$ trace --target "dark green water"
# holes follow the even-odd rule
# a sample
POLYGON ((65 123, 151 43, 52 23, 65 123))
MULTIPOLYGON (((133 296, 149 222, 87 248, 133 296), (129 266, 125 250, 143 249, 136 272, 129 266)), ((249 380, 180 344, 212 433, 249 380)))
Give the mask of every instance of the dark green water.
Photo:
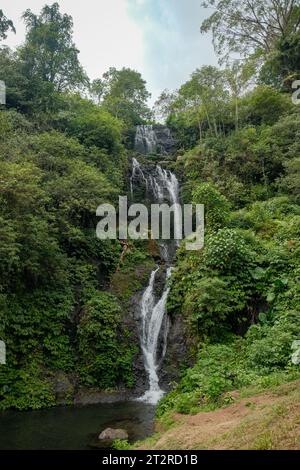
POLYGON ((97 437, 101 431, 107 427, 122 428, 128 431, 131 442, 144 438, 151 434, 153 430, 153 420, 156 409, 152 406, 137 402, 128 402, 124 403, 104 404, 83 407, 63 407, 46 410, 22 412, 8 411, 0 413, 0 450, 89 450, 98 442, 97 437))

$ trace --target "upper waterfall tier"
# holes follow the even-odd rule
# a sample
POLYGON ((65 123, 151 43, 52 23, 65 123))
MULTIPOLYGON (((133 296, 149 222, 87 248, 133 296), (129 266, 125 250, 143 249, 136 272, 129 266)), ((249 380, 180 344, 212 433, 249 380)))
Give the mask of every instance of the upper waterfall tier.
POLYGON ((175 238, 167 240, 160 240, 159 243, 161 258, 169 265, 171 265, 178 247, 182 232, 182 225, 180 203, 180 193, 179 182, 175 174, 170 171, 163 168, 158 164, 146 162, 142 165, 136 158, 132 158, 132 172, 130 178, 131 201, 135 201, 137 195, 141 198, 144 194, 146 204, 168 204, 174 208, 174 217, 171 230, 175 238))
POLYGON ((169 155, 174 153, 175 149, 176 143, 173 137, 169 128, 165 126, 161 125, 140 125, 142 126, 137 126, 135 140, 135 150, 139 153, 143 155, 147 155, 151 154, 156 155, 169 155))

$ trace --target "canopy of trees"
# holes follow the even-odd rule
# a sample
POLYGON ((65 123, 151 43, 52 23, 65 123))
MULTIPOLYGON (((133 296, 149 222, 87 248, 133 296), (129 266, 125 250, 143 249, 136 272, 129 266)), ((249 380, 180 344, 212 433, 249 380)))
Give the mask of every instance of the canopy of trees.
POLYGON ((76 48, 72 38, 73 30, 73 23, 72 18, 68 15, 59 13, 59 4, 55 3, 50 6, 44 6, 39 16, 35 15, 31 10, 26 10, 23 16, 27 30, 26 41, 25 45, 20 52, 20 57, 23 62, 25 75, 29 78, 34 80, 38 79, 52 84, 57 92, 78 88, 87 82, 87 78, 79 62, 78 56, 79 52, 76 48))
POLYGON ((231 53, 240 53, 246 56, 250 52, 260 52, 266 54, 271 52, 276 46, 278 40, 298 32, 300 24, 299 12, 300 4, 298 0, 208 0, 202 3, 203 6, 215 9, 214 13, 202 23, 201 30, 203 32, 212 31, 216 50, 220 56, 231 53))
MULTIPOLYGON (((133 385, 132 365, 136 350, 124 318, 123 297, 115 295, 110 288, 111 279, 118 266, 121 277, 120 261, 122 246, 119 242, 99 241, 95 235, 97 207, 103 203, 115 203, 119 194, 126 193, 127 161, 126 136, 134 123, 144 121, 148 112, 146 102, 149 95, 141 75, 129 69, 120 71, 110 70, 104 77, 105 89, 104 98, 97 103, 84 97, 89 95, 89 81, 79 61, 79 52, 74 44, 72 17, 60 12, 58 3, 46 5, 38 16, 28 9, 23 16, 27 31, 24 45, 13 51, 6 48, 0 49, 0 78, 7 84, 7 106, 0 109, 0 308, 0 338, 5 341, 7 349, 7 366, 0 369, 0 409, 11 408, 23 409, 50 406, 56 404, 55 385, 57 376, 62 373, 69 386, 93 386, 105 389, 133 385)), ((126 280, 135 274, 139 251, 132 248, 126 260, 126 280)), ((14 26, 0 13, 1 38, 14 26)), ((133 280, 127 291, 141 288, 143 276, 133 280)))
POLYGON ((300 302, 299 280, 300 266, 299 246, 300 234, 300 219, 299 198, 300 176, 299 156, 300 140, 299 128, 300 120, 299 107, 292 104, 291 84, 294 79, 299 79, 299 34, 300 14, 298 1, 206 1, 216 12, 202 25, 203 32, 212 29, 217 50, 221 54, 239 53, 245 56, 242 60, 228 61, 225 68, 204 67, 194 72, 189 80, 175 93, 164 91, 157 104, 179 141, 180 151, 175 167, 183 182, 182 196, 184 201, 205 204, 206 237, 204 247, 200 252, 187 253, 183 247, 179 250, 168 302, 168 311, 174 317, 180 317, 191 341, 191 354, 195 362, 194 367, 187 369, 177 387, 160 402, 158 412, 159 416, 169 412, 193 413, 204 409, 226 405, 232 391, 252 387, 265 388, 299 378, 299 362, 292 361, 292 352, 298 343, 300 328, 299 306, 300 302), (258 69, 256 60, 257 55, 261 56, 258 69))
MULTIPOLYGON (((15 51, 0 48, 0 78, 7 84, 7 106, 0 109, 0 337, 7 344, 7 365, 0 368, 0 408, 35 409, 58 404, 56 384, 62 380, 71 387, 64 399, 71 402, 75 389, 82 387, 109 389, 134 386, 133 364, 137 351, 128 314, 130 299, 142 291, 157 260, 158 247, 135 242, 127 245, 125 255, 121 241, 100 241, 95 237, 96 209, 100 203, 116 203, 119 195, 129 192, 128 174, 133 152, 131 144, 136 125, 154 122, 147 104, 149 94, 142 76, 134 70, 112 68, 100 78, 90 83, 79 61, 79 53, 74 43, 72 17, 61 14, 57 3, 44 7, 38 16, 28 10, 23 14, 27 32, 24 44, 15 51)), ((228 392, 247 386, 263 387, 300 377, 299 366, 291 361, 292 343, 299 339, 300 213, 299 207, 300 153, 300 108, 292 104, 290 92, 292 79, 299 78, 299 5, 297 0, 259 1, 210 0, 205 3, 216 11, 203 25, 203 32, 212 29, 217 51, 245 55, 222 67, 204 66, 197 69, 178 90, 163 92, 156 105, 157 112, 164 117, 178 144, 177 150, 164 164, 176 172, 182 184, 182 203, 205 204, 206 234, 204 248, 197 252, 187 252, 182 245, 178 250, 170 287, 168 315, 178 316, 194 368, 182 367, 182 381, 160 404, 158 414, 171 411, 192 412, 203 406, 222 406, 228 402, 228 392)), ((14 25, 0 12, 0 37, 4 38, 14 25)))
POLYGON ((93 82, 91 88, 92 93, 100 103, 102 101, 106 109, 116 117, 123 120, 128 125, 138 125, 149 119, 151 115, 147 104, 150 94, 146 88, 146 83, 139 72, 126 68, 119 70, 112 68, 103 75, 102 79, 98 79, 93 82))
POLYGON ((6 17, 1 9, 0 10, 0 40, 2 39, 6 39, 8 31, 12 31, 15 32, 15 28, 14 27, 13 22, 6 17))

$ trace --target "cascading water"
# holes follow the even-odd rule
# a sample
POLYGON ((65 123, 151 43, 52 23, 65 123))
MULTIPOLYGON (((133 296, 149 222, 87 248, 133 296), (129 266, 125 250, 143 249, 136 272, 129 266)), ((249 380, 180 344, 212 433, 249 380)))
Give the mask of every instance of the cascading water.
POLYGON ((176 150, 177 146, 176 140, 172 134, 170 129, 166 126, 161 124, 157 124, 153 125, 143 125, 137 126, 135 140, 135 151, 143 155, 171 155, 176 150))
MULTIPOLYGON (((158 177, 161 183, 161 187, 166 190, 168 201, 173 205, 174 209, 174 234, 181 233, 182 228, 181 223, 181 209, 179 203, 179 183, 174 173, 163 169, 158 165, 156 169, 158 174, 158 177)), ((175 239, 175 243, 178 248, 179 245, 179 241, 175 239)), ((159 202, 162 202, 163 197, 159 197, 159 202)), ((163 195, 163 192, 159 193, 163 195)))
POLYGON ((137 127, 137 129, 135 139, 135 149, 142 154, 146 155, 147 154, 151 154, 156 152, 157 142, 156 134, 154 130, 152 125, 142 125, 137 127))
MULTIPOLYGON (((159 365, 158 354, 158 343, 166 310, 166 304, 169 292, 169 288, 167 284, 159 301, 155 304, 154 290, 155 278, 159 268, 152 272, 149 285, 144 294, 142 299, 141 306, 142 328, 141 343, 144 359, 145 368, 148 374, 149 380, 149 389, 140 399, 141 401, 145 401, 152 404, 156 404, 164 394, 159 385, 158 369, 159 365)), ((166 351, 166 343, 168 328, 165 324, 163 340, 163 357, 166 351)), ((166 276, 166 280, 170 279, 171 272, 171 268, 168 268, 166 276)))
POLYGON ((138 161, 134 158, 132 160, 132 174, 130 180, 130 184, 131 196, 133 199, 134 188, 133 190, 134 180, 137 177, 141 177, 145 182, 147 185, 147 181, 145 177, 141 167, 138 161))
MULTIPOLYGON (((168 318, 166 315, 166 305, 169 292, 169 287, 168 282, 172 271, 171 262, 178 243, 175 239, 173 244, 163 240, 160 241, 161 255, 167 266, 165 277, 165 285, 161 297, 157 299, 155 293, 155 287, 159 273, 164 267, 157 267, 151 274, 148 286, 144 293, 140 304, 141 314, 141 346, 144 358, 144 364, 149 380, 149 388, 139 400, 153 404, 157 403, 164 393, 159 384, 159 378, 158 374, 160 365, 165 355, 167 347, 168 323, 168 318)), ((151 191, 153 200, 160 203, 167 202, 174 206, 174 222, 175 226, 181 223, 179 211, 179 184, 175 175, 169 171, 162 169, 158 164, 154 172, 146 176, 138 161, 134 158, 131 181, 132 196, 134 191, 133 184, 135 178, 139 175, 145 181, 147 190, 151 191)))

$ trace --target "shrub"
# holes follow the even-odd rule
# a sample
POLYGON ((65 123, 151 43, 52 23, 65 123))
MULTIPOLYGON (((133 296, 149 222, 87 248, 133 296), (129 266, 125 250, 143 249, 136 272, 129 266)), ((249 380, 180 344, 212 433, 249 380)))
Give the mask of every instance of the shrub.
POLYGON ((97 386, 106 389, 113 388, 122 383, 130 387, 133 385, 132 364, 133 355, 136 351, 130 344, 128 331, 121 329, 121 308, 117 300, 113 295, 106 292, 94 291, 90 299, 86 304, 83 309, 80 322, 78 327, 80 362, 80 373, 82 381, 87 384, 97 386))
POLYGON ((204 204, 205 208, 205 216, 207 227, 215 229, 221 227, 227 224, 229 217, 229 210, 230 206, 229 203, 226 199, 214 186, 209 183, 202 183, 195 188, 192 195, 194 204, 204 204))
POLYGON ((55 397, 51 382, 45 375, 41 366, 41 358, 35 358, 29 363, 23 365, 22 369, 17 370, 6 366, 1 366, 0 373, 0 409, 4 410, 10 408, 21 410, 32 409, 39 409, 54 406, 55 404, 55 397))

